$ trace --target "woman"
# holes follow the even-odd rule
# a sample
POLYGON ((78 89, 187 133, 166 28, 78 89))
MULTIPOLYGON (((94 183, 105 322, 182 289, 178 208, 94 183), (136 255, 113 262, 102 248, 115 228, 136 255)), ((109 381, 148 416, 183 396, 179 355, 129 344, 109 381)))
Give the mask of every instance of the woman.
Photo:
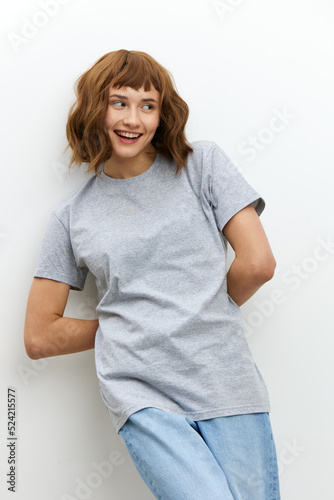
POLYGON ((121 50, 103 55, 77 82, 77 100, 70 110, 66 132, 72 155, 70 166, 88 162, 87 171, 95 174, 80 188, 71 193, 54 209, 45 233, 28 300, 24 336, 27 354, 34 360, 49 355, 62 355, 95 348, 96 369, 101 393, 116 431, 123 439, 139 473, 156 498, 173 500, 280 499, 276 453, 269 416, 270 406, 267 389, 250 351, 243 330, 240 308, 262 285, 273 277, 276 263, 259 217, 265 206, 264 200, 246 181, 220 147, 212 141, 187 142, 184 132, 189 110, 174 87, 170 73, 145 52, 121 50), (96 321, 63 317, 69 290, 83 290, 88 270, 94 275, 99 295, 96 321), (226 273, 227 241, 235 251, 235 259, 226 273))

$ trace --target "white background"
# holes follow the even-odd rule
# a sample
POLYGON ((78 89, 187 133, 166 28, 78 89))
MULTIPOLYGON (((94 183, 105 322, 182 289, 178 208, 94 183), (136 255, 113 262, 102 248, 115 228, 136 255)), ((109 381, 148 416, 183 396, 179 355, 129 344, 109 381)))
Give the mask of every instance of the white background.
MULTIPOLYGON (((154 498, 137 472, 120 437, 114 431, 98 389, 93 351, 32 361, 26 355, 22 340, 26 303, 43 234, 54 206, 74 189, 89 180, 84 167, 67 172, 65 125, 69 108, 74 101, 74 81, 106 52, 122 49, 146 51, 172 73, 179 93, 191 108, 186 130, 188 140, 215 140, 235 162, 251 185, 261 194, 267 203, 261 218, 277 262, 275 276, 241 307, 249 345, 269 390, 272 408, 271 417, 280 469, 282 500, 333 500, 332 474, 333 456, 333 304, 334 238, 333 215, 333 90, 334 6, 330 0, 229 0, 217 2, 206 0, 133 1, 120 2, 79 0, 42 2, 18 0, 2 4, 1 29, 1 219, 0 223, 1 287, 0 498, 26 500, 141 500, 154 498), (15 387, 17 398, 17 493, 7 492, 7 386, 15 387), (108 477, 103 478, 92 464, 110 461, 110 452, 120 452, 108 477)), ((85 319, 95 318, 95 291, 93 278, 89 275, 84 292, 71 291, 65 315, 85 319)), ((230 247, 229 262, 234 258, 230 247)))

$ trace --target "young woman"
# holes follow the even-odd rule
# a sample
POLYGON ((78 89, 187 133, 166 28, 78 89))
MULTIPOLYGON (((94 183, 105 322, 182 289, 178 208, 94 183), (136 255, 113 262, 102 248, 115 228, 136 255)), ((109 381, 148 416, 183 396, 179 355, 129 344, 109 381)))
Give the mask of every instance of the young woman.
POLYGON ((276 500, 280 498, 276 452, 269 415, 270 404, 266 385, 253 359, 244 333, 240 308, 262 285, 273 277, 276 263, 259 217, 265 206, 264 200, 243 177, 222 149, 214 142, 201 140, 188 143, 184 131, 189 112, 188 107, 175 90, 171 74, 148 54, 137 51, 118 50, 104 55, 77 80, 77 101, 70 110, 66 131, 72 154, 70 166, 88 162, 87 172, 94 173, 84 185, 67 196, 53 211, 44 237, 27 304, 24 338, 27 354, 34 359, 83 351, 95 347, 95 359, 101 394, 115 429, 123 439, 139 473, 156 498, 167 500, 276 500), (83 290, 88 270, 94 275, 99 295, 96 320, 81 320, 63 316, 70 289, 83 290), (236 256, 228 271, 226 267, 227 241, 231 244, 236 256))

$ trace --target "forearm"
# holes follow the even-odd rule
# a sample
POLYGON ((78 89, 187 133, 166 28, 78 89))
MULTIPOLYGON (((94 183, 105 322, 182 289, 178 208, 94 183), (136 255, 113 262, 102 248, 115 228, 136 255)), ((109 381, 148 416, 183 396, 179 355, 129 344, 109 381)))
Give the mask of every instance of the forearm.
POLYGON ((270 280, 272 276, 261 273, 244 260, 239 260, 235 257, 227 273, 227 292, 234 301, 239 307, 243 304, 266 282, 270 280))
POLYGON ((91 320, 87 320, 64 317, 59 317, 50 324, 40 336, 40 338, 35 340, 35 348, 33 354, 33 359, 36 359, 80 352, 94 348, 96 331, 97 331, 99 323, 97 319, 91 320))

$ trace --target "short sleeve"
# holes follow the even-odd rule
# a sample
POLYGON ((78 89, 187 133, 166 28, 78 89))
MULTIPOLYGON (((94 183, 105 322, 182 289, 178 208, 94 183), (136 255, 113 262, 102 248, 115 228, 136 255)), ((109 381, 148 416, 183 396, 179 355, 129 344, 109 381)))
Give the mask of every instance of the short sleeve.
POLYGON ((218 229, 221 232, 226 223, 238 212, 250 204, 254 207, 259 217, 265 207, 265 201, 261 196, 246 180, 224 151, 215 143, 208 153, 206 157, 208 177, 210 202, 216 221, 218 229))
POLYGON ((64 225, 53 212, 47 226, 42 242, 37 265, 35 270, 34 277, 39 277, 51 279, 69 284, 71 290, 83 290, 88 272, 88 268, 78 266, 75 257, 72 246, 69 232, 64 225))

